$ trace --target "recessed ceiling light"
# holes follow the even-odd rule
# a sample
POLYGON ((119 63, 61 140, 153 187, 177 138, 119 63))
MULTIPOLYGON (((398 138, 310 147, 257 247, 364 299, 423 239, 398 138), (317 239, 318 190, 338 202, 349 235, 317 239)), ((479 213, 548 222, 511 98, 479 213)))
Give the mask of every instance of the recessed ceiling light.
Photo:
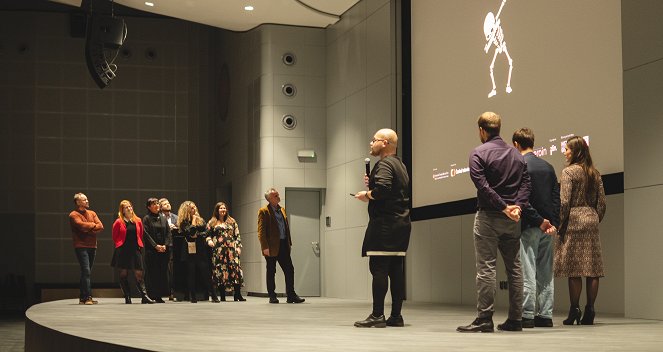
POLYGON ((247 11, 253 11, 254 9, 254 7, 249 5, 247 6, 246 6, 243 8, 247 11))
POLYGON ((154 5, 154 3, 152 2, 145 2, 145 5, 148 6, 153 7, 154 5))

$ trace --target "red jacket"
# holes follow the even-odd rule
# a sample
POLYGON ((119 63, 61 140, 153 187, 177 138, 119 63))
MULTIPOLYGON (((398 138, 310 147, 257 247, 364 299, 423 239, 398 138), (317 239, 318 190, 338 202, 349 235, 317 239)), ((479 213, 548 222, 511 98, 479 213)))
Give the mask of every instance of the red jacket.
MULTIPOLYGON (((115 244, 115 249, 123 245, 126 238, 126 225, 123 219, 119 218, 114 222, 112 229, 112 238, 115 244)), ((134 221, 136 225, 137 236, 137 240, 138 246, 142 248, 144 247, 142 237, 143 239, 143 225, 140 219, 136 218, 134 221)))

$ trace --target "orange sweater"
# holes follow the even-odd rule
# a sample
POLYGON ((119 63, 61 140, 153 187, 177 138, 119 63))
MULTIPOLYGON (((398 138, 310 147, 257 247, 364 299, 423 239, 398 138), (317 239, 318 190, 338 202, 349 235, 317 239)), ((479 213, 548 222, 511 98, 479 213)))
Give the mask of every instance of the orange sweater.
POLYGON ((73 244, 75 248, 97 248, 97 234, 103 231, 104 227, 94 211, 87 209, 82 212, 78 210, 72 211, 69 216, 72 233, 73 244))

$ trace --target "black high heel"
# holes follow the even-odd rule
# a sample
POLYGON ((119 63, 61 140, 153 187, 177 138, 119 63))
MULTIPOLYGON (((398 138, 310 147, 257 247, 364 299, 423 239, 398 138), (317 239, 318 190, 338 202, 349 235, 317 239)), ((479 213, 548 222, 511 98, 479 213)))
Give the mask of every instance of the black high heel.
POLYGON ((594 307, 592 306, 585 306, 585 313, 580 322, 583 325, 593 325, 594 323, 595 314, 594 307))
POLYGON ((563 320, 563 325, 572 325, 575 323, 580 326, 582 311, 578 308, 580 307, 575 307, 571 306, 569 311, 567 319, 563 320))

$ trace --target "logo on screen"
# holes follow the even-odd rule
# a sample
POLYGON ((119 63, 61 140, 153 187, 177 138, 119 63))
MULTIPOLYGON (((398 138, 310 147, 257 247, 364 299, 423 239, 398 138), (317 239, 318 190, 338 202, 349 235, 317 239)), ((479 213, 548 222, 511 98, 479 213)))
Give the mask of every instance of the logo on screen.
POLYGON ((494 75, 494 68, 496 59, 499 54, 504 53, 508 61, 509 67, 508 77, 506 85, 506 93, 511 93, 512 89, 510 84, 513 66, 513 60, 508 52, 506 41, 504 39, 504 32, 501 25, 501 20, 499 17, 504 6, 507 0, 503 0, 496 15, 491 12, 488 13, 485 18, 483 28, 485 38, 487 42, 484 48, 485 53, 488 53, 491 47, 495 46, 493 57, 490 66, 490 75, 492 83, 492 90, 488 93, 488 98, 494 97, 497 93, 494 75))

